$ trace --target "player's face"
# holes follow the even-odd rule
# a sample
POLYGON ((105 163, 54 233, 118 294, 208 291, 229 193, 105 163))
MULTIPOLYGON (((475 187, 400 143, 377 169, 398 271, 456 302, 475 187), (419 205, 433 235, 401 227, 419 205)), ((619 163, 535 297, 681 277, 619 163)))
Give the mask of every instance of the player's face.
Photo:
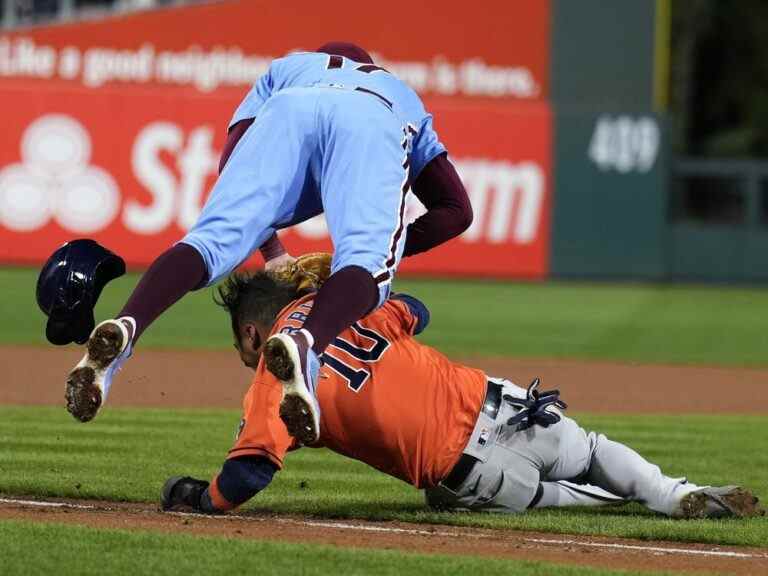
POLYGON ((264 341, 265 341, 269 333, 257 324, 253 323, 246 323, 240 327, 240 333, 234 344, 239 354, 242 361, 246 367, 256 370, 260 359, 264 341))

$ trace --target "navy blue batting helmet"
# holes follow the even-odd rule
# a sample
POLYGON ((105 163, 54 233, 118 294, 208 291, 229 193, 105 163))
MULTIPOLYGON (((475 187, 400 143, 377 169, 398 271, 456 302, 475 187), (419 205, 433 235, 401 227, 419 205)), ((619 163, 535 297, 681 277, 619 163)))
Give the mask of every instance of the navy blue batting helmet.
POLYGON ((122 258, 91 239, 78 239, 65 244, 56 250, 44 265, 38 278, 36 294, 38 305, 48 318, 46 329, 46 337, 52 344, 63 345, 73 341, 82 344, 86 342, 95 325, 93 310, 103 288, 107 283, 125 273, 125 263, 122 258))

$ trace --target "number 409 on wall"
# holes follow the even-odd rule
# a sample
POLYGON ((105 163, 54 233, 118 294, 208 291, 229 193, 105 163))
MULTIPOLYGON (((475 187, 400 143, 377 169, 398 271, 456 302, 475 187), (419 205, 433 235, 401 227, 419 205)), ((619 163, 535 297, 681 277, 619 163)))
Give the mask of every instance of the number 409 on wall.
POLYGON ((646 116, 635 118, 625 115, 613 117, 608 115, 602 115, 597 120, 589 147, 588 155, 601 171, 609 171, 614 170, 620 173, 638 172, 642 173, 650 171, 656 162, 660 143, 660 132, 658 124, 654 117, 646 116))

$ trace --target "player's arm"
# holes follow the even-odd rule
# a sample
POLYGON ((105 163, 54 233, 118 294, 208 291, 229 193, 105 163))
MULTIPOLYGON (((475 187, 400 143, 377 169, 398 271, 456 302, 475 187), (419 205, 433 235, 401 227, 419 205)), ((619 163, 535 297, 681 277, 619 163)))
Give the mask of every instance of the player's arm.
POLYGON ((163 509, 190 509, 206 513, 218 513, 233 509, 246 501, 268 486, 274 475, 281 468, 285 453, 296 447, 294 439, 289 435, 279 416, 278 408, 282 394, 282 386, 261 366, 244 400, 243 418, 238 429, 237 439, 219 473, 209 482, 189 477, 172 477, 166 481, 162 494, 163 509))
POLYGON ((409 256, 426 251, 457 236, 466 230, 472 224, 473 214, 468 195, 455 168, 447 157, 447 153, 443 152, 431 160, 420 173, 413 184, 413 192, 428 211, 411 224, 408 228, 403 255, 409 256))
POLYGON ((209 482, 188 477, 172 477, 165 484, 162 494, 162 507, 166 510, 182 507, 209 514, 222 513, 237 507, 251 498, 268 486, 278 468, 271 460, 265 457, 248 455, 227 460, 218 474, 209 482))
POLYGON ((413 140, 410 158, 411 162, 412 190, 428 211, 408 227, 403 256, 410 256, 426 251, 459 235, 471 225, 473 214, 468 195, 458 174, 447 156, 447 152, 433 127, 432 116, 424 111, 424 116, 418 130, 413 131, 413 140))
POLYGON ((233 151, 239 141, 248 129, 253 123, 255 119, 254 117, 249 117, 238 121, 231 125, 228 130, 227 137, 220 159, 218 170, 220 175, 223 170, 233 151))

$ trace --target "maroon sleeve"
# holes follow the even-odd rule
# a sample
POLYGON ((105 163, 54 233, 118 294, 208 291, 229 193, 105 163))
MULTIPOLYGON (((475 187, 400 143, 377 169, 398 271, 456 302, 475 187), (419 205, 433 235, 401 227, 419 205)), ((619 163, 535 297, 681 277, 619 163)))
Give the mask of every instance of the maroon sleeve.
POLYGON ((265 263, 273 259, 286 253, 286 250, 279 238, 276 231, 259 249, 265 263))
POLYGON ((427 209, 426 213, 420 217, 408 227, 403 256, 409 256, 429 250, 460 234, 470 226, 473 218, 472 208, 466 191, 453 165, 447 158, 447 153, 442 153, 429 162, 420 173, 413 185, 413 192, 427 209))
POLYGON ((220 158, 219 169, 219 173, 222 172, 236 145, 240 139, 254 121, 254 118, 248 118, 239 121, 230 127, 224 147, 220 158))

